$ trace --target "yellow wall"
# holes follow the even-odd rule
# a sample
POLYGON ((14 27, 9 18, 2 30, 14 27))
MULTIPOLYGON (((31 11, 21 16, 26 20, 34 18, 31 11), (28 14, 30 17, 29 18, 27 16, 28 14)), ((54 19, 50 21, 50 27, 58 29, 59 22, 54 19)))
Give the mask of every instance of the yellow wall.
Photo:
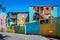
POLYGON ((40 31, 42 35, 44 35, 55 36, 56 34, 56 28, 55 24, 41 24, 40 27, 40 31))

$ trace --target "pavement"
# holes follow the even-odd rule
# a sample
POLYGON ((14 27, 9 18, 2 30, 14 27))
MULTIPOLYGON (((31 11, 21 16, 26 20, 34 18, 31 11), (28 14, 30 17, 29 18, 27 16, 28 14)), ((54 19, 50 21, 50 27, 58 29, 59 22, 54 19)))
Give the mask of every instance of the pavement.
MULTIPOLYGON (((40 36, 40 35, 26 35, 26 34, 18 34, 18 33, 7 33, 7 32, 0 32, 0 40, 58 40, 58 39, 54 39, 54 38, 47 38, 48 37, 40 36)), ((60 39, 59 40, 60 40, 60 39)))

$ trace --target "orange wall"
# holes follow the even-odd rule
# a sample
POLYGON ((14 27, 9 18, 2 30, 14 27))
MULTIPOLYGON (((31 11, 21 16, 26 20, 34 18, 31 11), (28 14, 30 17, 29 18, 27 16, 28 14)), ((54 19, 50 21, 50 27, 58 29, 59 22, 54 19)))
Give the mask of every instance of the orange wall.
POLYGON ((47 7, 43 7, 44 13, 46 15, 52 14, 51 13, 52 7, 48 7, 48 10, 46 9, 47 7))

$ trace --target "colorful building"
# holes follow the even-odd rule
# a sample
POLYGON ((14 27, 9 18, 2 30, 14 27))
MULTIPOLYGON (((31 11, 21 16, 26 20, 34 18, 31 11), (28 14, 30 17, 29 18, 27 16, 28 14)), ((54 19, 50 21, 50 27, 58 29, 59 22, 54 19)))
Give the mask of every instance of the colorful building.
POLYGON ((5 32, 6 30, 7 23, 6 22, 6 14, 4 13, 2 14, 0 14, 0 31, 1 31, 5 32))
MULTIPOLYGON (((26 33, 27 34, 27 33, 31 33, 31 34, 41 34, 41 35, 58 36, 60 35, 60 32, 59 32, 59 25, 60 25, 60 21, 59 20, 60 20, 60 18, 56 18, 57 17, 57 10, 58 10, 58 7, 57 6, 32 6, 32 7, 29 7, 29 12, 9 12, 9 13, 7 13, 7 28, 8 29, 7 32, 14 32, 14 33, 26 33), (56 21, 56 22, 53 22, 56 21), (55 19, 55 20, 54 20, 55 19), (58 23, 59 22, 59 23, 58 23)), ((1 26, 1 22, 0 25, 1 27, 0 28, 2 30, 3 27, 1 26)), ((2 23, 5 22, 5 21, 2 22, 2 21, 0 20, 2 23)), ((3 17, 1 16, 1 17, 3 17)), ((4 19, 4 20, 6 20, 4 19)), ((1 18, 0 18, 1 19, 1 18)), ((5 24, 4 24, 5 25, 5 24)), ((5 28, 6 28, 6 27, 5 28)), ((5 30, 5 29, 4 29, 5 30)))
POLYGON ((14 27, 17 26, 17 13, 12 12, 8 12, 10 13, 7 13, 7 27, 6 31, 9 32, 14 32, 14 27))
POLYGON ((7 27, 10 27, 14 25, 17 25, 17 13, 12 12, 8 12, 10 13, 7 13, 7 27))
POLYGON ((30 7, 29 8, 29 23, 35 22, 41 20, 45 21, 43 20, 45 19, 49 21, 48 23, 52 23, 52 19, 57 17, 57 13, 58 7, 56 6, 32 6, 30 7))
POLYGON ((10 12, 9 12, 7 14, 7 27, 10 27, 11 25, 12 18, 11 20, 12 13, 10 12))
POLYGON ((28 12, 10 12, 8 13, 7 14, 7 31, 10 32, 19 32, 20 29, 21 31, 24 27, 23 28, 24 24, 26 24, 28 21, 28 12), (21 27, 22 25, 22 29, 21 27))
POLYGON ((29 22, 28 21, 29 17, 28 19, 29 12, 19 12, 17 15, 17 27, 15 29, 15 33, 25 33, 25 24, 29 22))

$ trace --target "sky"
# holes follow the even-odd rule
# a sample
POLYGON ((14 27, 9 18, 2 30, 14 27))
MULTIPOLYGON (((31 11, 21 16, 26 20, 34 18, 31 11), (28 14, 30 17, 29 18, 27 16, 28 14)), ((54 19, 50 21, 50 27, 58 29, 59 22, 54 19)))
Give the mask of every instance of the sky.
MULTIPOLYGON (((60 4, 59 0, 0 0, 0 5, 1 3, 3 7, 6 7, 6 13, 11 12, 28 12, 29 11, 29 7, 32 6, 39 6, 44 5, 42 6, 51 5, 53 6, 54 5, 58 5, 58 16, 60 16, 60 5, 58 4, 60 4)), ((0 8, 0 12, 3 12, 1 10, 0 8)))

